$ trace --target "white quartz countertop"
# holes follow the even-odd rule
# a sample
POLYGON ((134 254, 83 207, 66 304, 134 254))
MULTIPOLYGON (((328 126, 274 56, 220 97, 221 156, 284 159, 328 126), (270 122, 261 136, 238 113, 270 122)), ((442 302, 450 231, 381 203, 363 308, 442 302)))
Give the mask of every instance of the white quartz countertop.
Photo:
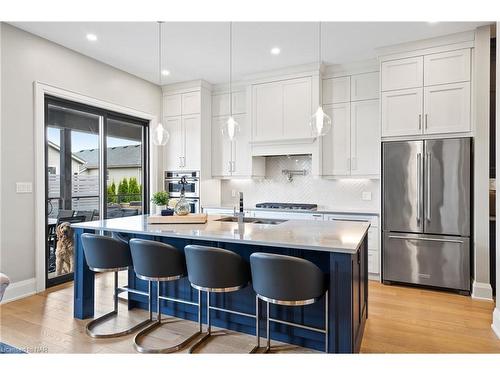
MULTIPOLYGON (((331 209, 327 208, 319 208, 316 210, 305 210, 279 209, 263 208, 249 207, 245 207, 244 210, 247 211, 258 211, 281 212, 288 212, 308 214, 308 213, 329 214, 351 214, 366 215, 379 216, 379 212, 377 209, 357 208, 335 208, 331 209)), ((232 210, 235 208, 232 206, 212 206, 203 206, 204 209, 215 209, 232 210)))
POLYGON ((355 253, 363 240, 369 228, 370 224, 366 222, 340 221, 318 221, 288 220, 279 224, 266 224, 222 222, 216 220, 223 216, 209 215, 207 223, 203 224, 147 224, 147 214, 128 217, 72 224, 72 227, 85 229, 111 231, 156 236, 226 242, 301 249, 332 252, 355 253))

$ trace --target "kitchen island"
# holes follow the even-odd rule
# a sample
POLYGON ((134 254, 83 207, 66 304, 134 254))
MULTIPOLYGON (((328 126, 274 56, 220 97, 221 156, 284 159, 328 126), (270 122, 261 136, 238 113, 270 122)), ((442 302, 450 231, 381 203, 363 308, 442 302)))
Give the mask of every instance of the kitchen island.
MULTIPOLYGON (((368 286, 367 251, 369 222, 287 220, 282 222, 265 221, 261 223, 240 223, 220 220, 220 216, 209 216, 206 224, 147 224, 147 215, 138 216, 72 224, 75 231, 75 272, 74 317, 78 319, 92 318, 94 314, 94 274, 86 264, 81 241, 81 234, 98 231, 117 232, 132 238, 150 239, 170 244, 181 250, 187 245, 192 244, 220 247, 236 252, 248 261, 252 252, 266 252, 300 257, 315 263, 325 274, 329 291, 328 301, 323 299, 314 304, 302 307, 286 307, 271 305, 271 317, 319 328, 324 328, 324 304, 328 303, 329 353, 359 353, 365 322, 368 315, 368 286)), ((296 327, 271 323, 271 339, 315 349, 324 350, 324 334, 296 327)), ((222 295, 213 294, 212 305, 251 314, 255 313, 255 295, 250 285, 242 290, 222 295)), ((255 319, 215 310, 211 319, 214 326, 255 335, 255 319)), ((197 301, 197 292, 191 287, 186 277, 174 282, 162 283, 160 292, 171 297, 197 301)), ((197 321, 197 310, 195 306, 180 304, 164 303, 161 308, 164 314, 197 321)), ((128 287, 147 292, 147 282, 137 278, 131 268, 128 272, 128 287)), ((129 292, 129 308, 147 308, 147 297, 129 292)), ((265 324, 263 320, 260 327, 265 331, 265 324)), ((205 320, 206 308, 201 319, 205 320)))

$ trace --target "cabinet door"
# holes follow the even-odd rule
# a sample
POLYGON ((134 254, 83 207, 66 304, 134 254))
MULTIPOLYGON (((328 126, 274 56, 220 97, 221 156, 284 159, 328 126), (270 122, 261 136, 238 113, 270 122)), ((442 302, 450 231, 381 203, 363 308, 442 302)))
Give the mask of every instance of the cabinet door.
POLYGON ((382 87, 382 91, 395 90, 420 87, 423 86, 423 59, 422 55, 417 57, 407 58, 383 62, 381 65, 382 87))
POLYGON ((231 157, 233 165, 232 176, 252 176, 252 164, 251 147, 250 143, 251 135, 250 129, 247 123, 245 115, 235 115, 234 117, 240 126, 240 132, 233 142, 232 153, 232 157, 231 157))
POLYGON ((312 136, 309 124, 308 126, 312 114, 311 101, 311 87, 312 85, 311 78, 302 78, 298 79, 283 81, 283 114, 284 138, 288 139, 299 138, 306 138, 312 136))
POLYGON ((212 147, 211 151, 212 163, 212 174, 214 177, 229 176, 231 175, 231 142, 223 137, 221 128, 227 119, 227 117, 212 118, 212 147))
POLYGON ((254 122, 253 131, 253 139, 257 141, 268 140, 275 140, 280 139, 283 135, 283 102, 282 87, 280 83, 272 82, 274 83, 269 83, 254 85, 252 88, 252 97, 253 115, 252 117, 254 122))
POLYGON ((191 92, 182 94, 182 113, 183 115, 190 114, 196 114, 201 112, 201 105, 200 100, 201 94, 200 96, 200 91, 194 91, 196 92, 191 92))
POLYGON ((350 174, 350 103, 344 103, 324 107, 325 112, 332 118, 332 130, 323 137, 323 175, 330 175, 345 176, 350 174))
POLYGON ((381 97, 382 103, 381 107, 382 135, 384 137, 390 136, 417 135, 422 133, 422 116, 423 88, 415 88, 417 89, 402 90, 386 92, 382 92, 381 97))
POLYGON ((426 134, 448 133, 457 132, 470 132, 470 82, 426 87, 424 95, 424 126, 426 134))
POLYGON ((459 50, 428 55, 424 56, 424 86, 469 81, 471 76, 471 60, 470 49, 459 50))
POLYGON ((182 104, 181 106, 182 99, 180 94, 178 95, 168 95, 164 97, 164 110, 165 116, 169 117, 176 116, 180 116, 182 113, 182 104))
POLYGON ((379 115, 379 100, 366 100, 368 101, 351 102, 351 175, 378 175, 380 170, 380 138, 379 115))
POLYGON ((357 74, 351 76, 351 101, 378 99, 379 97, 379 72, 372 72, 370 73, 357 74))
POLYGON ((169 141, 164 148, 165 150, 165 170, 176 170, 181 169, 183 164, 184 142, 184 135, 182 129, 182 119, 179 115, 178 117, 167 118, 165 122, 165 128, 169 131, 170 137, 169 141))
MULTIPOLYGON (((229 115, 230 111, 229 101, 230 97, 229 93, 222 94, 217 94, 212 96, 212 116, 224 116, 229 115)), ((246 95, 244 91, 233 92, 232 98, 233 104, 233 114, 239 114, 246 113, 246 95)))
POLYGON ((201 162, 201 140, 200 117, 199 115, 194 115, 190 116, 183 116, 182 118, 184 137, 184 151, 183 155, 184 159, 183 168, 189 170, 200 170, 201 162))
POLYGON ((350 79, 349 75, 344 77, 332 78, 323 80, 322 85, 322 100, 323 104, 332 104, 348 102, 351 100, 351 91, 350 93, 351 86, 350 79))

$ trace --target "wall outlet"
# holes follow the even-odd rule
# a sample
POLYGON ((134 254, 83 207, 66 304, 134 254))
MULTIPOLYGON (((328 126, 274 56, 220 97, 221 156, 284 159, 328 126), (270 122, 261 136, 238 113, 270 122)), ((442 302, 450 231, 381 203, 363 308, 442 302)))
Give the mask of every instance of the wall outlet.
POLYGON ((17 182, 16 185, 16 193, 20 194, 25 193, 32 193, 32 183, 30 182, 17 182))
POLYGON ((232 189, 231 192, 231 197, 234 198, 235 198, 237 194, 236 190, 232 189))
POLYGON ((372 193, 370 192, 362 192, 362 200, 367 201, 371 201, 372 199, 372 193))

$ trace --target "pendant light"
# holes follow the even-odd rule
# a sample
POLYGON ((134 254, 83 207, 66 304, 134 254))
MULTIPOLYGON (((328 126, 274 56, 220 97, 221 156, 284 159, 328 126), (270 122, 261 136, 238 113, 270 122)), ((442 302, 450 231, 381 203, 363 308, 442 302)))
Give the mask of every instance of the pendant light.
MULTIPOLYGON (((161 115, 160 120, 153 132, 152 138, 154 145, 159 146, 163 146, 167 144, 169 140, 170 136, 168 130, 164 128, 162 124, 163 116, 163 107, 161 110, 161 115)), ((159 83, 161 87, 162 81, 162 23, 164 22, 158 21, 158 61, 159 83)))
POLYGON ((234 119, 233 114, 232 88, 232 22, 230 22, 229 37, 229 88, 230 114, 227 120, 222 126, 221 130, 224 137, 228 139, 232 142, 236 137, 240 130, 238 122, 234 119))
MULTIPOLYGON (((320 98, 320 103, 316 111, 312 116, 309 124, 311 128, 312 134, 316 137, 324 136, 331 130, 332 124, 331 119, 323 110, 320 98)), ((321 66, 322 61, 321 54, 322 49, 321 32, 321 22, 319 22, 318 35, 319 38, 318 49, 319 65, 321 66)))

